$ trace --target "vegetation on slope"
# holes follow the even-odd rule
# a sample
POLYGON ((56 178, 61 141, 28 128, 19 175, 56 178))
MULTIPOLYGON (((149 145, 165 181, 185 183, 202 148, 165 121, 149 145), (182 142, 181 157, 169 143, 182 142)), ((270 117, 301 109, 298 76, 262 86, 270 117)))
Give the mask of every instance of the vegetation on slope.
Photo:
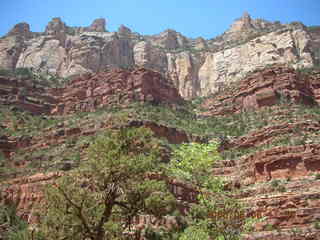
POLYGON ((108 131, 103 136, 98 138, 88 149, 88 160, 81 163, 80 167, 69 172, 59 179, 52 185, 46 186, 46 197, 45 206, 39 206, 40 219, 37 230, 28 231, 25 227, 21 233, 20 239, 90 239, 94 240, 111 239, 139 239, 143 237, 147 239, 201 239, 219 239, 223 240, 232 239, 240 239, 241 233, 246 230, 248 226, 244 208, 239 202, 232 197, 232 192, 225 190, 223 181, 219 178, 210 175, 213 163, 219 160, 216 143, 204 144, 185 144, 175 150, 172 162, 168 165, 162 164, 160 156, 160 141, 153 137, 150 130, 142 128, 124 128, 119 130, 108 131), (186 208, 169 192, 170 178, 177 177, 187 184, 191 184, 196 198, 185 215, 177 209, 186 208), (156 225, 144 226, 139 229, 134 220, 145 214, 158 221, 162 221, 174 216, 171 227, 156 227, 156 225))
MULTIPOLYGON (((1 125, 1 135, 13 141, 27 138, 31 138, 31 146, 21 148, 14 153, 9 161, 1 154, 0 159, 0 175, 4 178, 33 174, 37 172, 61 170, 69 170, 68 178, 62 178, 59 186, 74 186, 74 189, 66 189, 80 194, 83 189, 92 185, 82 185, 82 177, 87 173, 84 166, 95 158, 85 153, 88 146, 91 150, 100 141, 102 146, 117 139, 104 136, 101 142, 101 134, 108 128, 123 129, 131 120, 149 121, 180 130, 190 135, 196 135, 206 140, 215 139, 222 146, 269 127, 300 123, 319 123, 320 113, 319 107, 310 107, 291 103, 285 99, 281 99, 277 105, 223 116, 205 117, 199 116, 200 108, 200 100, 178 106, 158 105, 133 103, 121 108, 115 106, 88 113, 84 112, 65 116, 37 116, 11 108, 1 107, 0 111, 1 125), (66 132, 73 128, 80 128, 82 133, 68 136, 66 132), (36 144, 44 141, 43 145, 36 144)), ((171 150, 171 160, 168 171, 161 170, 163 174, 167 174, 183 182, 190 182, 199 194, 196 203, 190 204, 190 210, 186 216, 171 212, 179 221, 180 227, 169 233, 166 229, 156 229, 149 227, 140 232, 150 239, 205 239, 209 237, 219 239, 233 239, 228 234, 235 234, 235 239, 242 232, 246 230, 246 219, 243 214, 243 207, 231 197, 233 192, 227 192, 224 187, 226 183, 220 178, 211 178, 212 167, 217 163, 230 160, 235 161, 248 154, 252 154, 278 146, 302 145, 306 143, 319 143, 319 133, 302 127, 298 124, 295 128, 285 133, 270 133, 270 141, 261 142, 258 145, 226 149, 220 153, 222 158, 217 161, 217 145, 205 144, 191 144, 174 146, 163 140, 158 145, 166 145, 171 150), (236 213, 230 216, 226 213, 236 213), (221 205, 227 206, 221 209, 221 205)), ((113 234, 114 238, 121 238, 122 232, 133 233, 127 229, 112 222, 105 225, 104 235, 113 234)), ((56 208, 65 200, 56 186, 48 191, 52 199, 58 200, 50 206, 56 208)), ((69 227, 55 231, 50 230, 53 221, 49 220, 43 230, 48 237, 52 231, 52 238, 56 238, 65 231, 70 231, 69 227)), ((128 162, 132 161, 132 155, 121 151, 113 154, 126 155, 123 168, 128 171, 128 180, 131 175, 129 169, 134 169, 128 162)), ((90 188, 85 194, 94 194, 94 198, 89 195, 83 200, 90 204, 96 204, 86 200, 96 198, 98 202, 104 200, 102 195, 90 188)), ((151 182, 135 184, 142 187, 149 184, 161 187, 161 192, 169 194, 166 183, 151 182)), ((120 215, 109 219, 128 218, 123 213, 126 208, 122 209, 118 207, 115 208, 120 215)), ((72 222, 77 213, 76 207, 70 212, 71 216, 65 217, 66 221, 72 222)), ((270 183, 275 190, 280 192, 285 190, 281 184, 270 183)), ((52 214, 53 219, 64 219, 62 215, 58 215, 53 208, 52 214)), ((96 205, 91 208, 99 212, 92 212, 98 220, 100 208, 96 205)), ((104 162, 98 169, 111 169, 108 162, 104 162)), ((139 169, 139 174, 145 176, 147 168, 139 169)), ((134 213, 141 213, 148 208, 139 208, 134 213)), ((79 226, 74 226, 78 235, 82 233, 79 226)), ((150 155, 137 158, 144 162, 150 155)), ((158 169, 162 164, 152 166, 152 171, 158 169)), ((108 155, 107 159, 122 159, 108 155)), ((122 195, 118 198, 128 200, 127 196, 122 195)), ((74 194, 77 199, 85 196, 74 194)), ((93 174, 88 174, 88 178, 93 179, 93 174)), ((153 140, 148 143, 154 143, 158 140, 153 140)), ((157 214, 149 209, 152 215, 157 214)), ((148 206, 143 202, 143 207, 148 206)), ((152 204, 158 203, 152 200, 152 204)), ((97 229, 93 223, 93 228, 97 229)))
POLYGON ((15 70, 1 69, 0 70, 0 76, 9 77, 14 77, 18 79, 21 79, 25 81, 30 81, 35 85, 39 85, 43 87, 53 88, 62 87, 71 79, 67 78, 62 78, 48 72, 41 72, 41 71, 30 68, 16 68, 15 70))

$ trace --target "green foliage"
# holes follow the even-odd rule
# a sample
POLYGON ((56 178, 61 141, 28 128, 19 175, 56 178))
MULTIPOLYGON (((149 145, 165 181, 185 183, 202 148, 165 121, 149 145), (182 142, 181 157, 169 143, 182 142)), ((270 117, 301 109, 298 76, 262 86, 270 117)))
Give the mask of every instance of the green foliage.
POLYGON ((282 184, 280 180, 276 179, 275 179, 270 182, 272 183, 270 183, 273 189, 280 192, 284 192, 286 191, 286 187, 282 184))
POLYGON ((5 69, 0 69, 0 76, 12 76, 13 74, 11 70, 5 69))
POLYGON ((189 227, 185 229, 185 230, 180 237, 179 240, 210 240, 210 236, 209 236, 207 227, 208 226, 204 225, 203 226, 199 224, 199 225, 189 227))
POLYGON ((276 188, 280 186, 280 180, 276 179, 275 179, 270 182, 272 183, 270 183, 273 188, 276 188))
MULTIPOLYGON (((297 71, 298 71, 303 74, 307 74, 307 75, 312 73, 314 71, 319 71, 320 69, 320 65, 315 65, 311 67, 302 67, 297 69, 297 71)), ((318 59, 320 57, 319 53, 320 55, 319 49, 318 51, 313 54, 315 54, 318 59)))
POLYGON ((46 191, 47 204, 44 209, 48 209, 42 217, 40 228, 46 239, 122 239, 124 231, 133 231, 131 227, 133 218, 141 214, 148 214, 160 218, 174 211, 176 206, 176 199, 168 192, 166 184, 162 181, 146 179, 148 174, 155 171, 161 171, 161 164, 159 160, 160 152, 160 146, 149 130, 141 128, 123 129, 107 132, 104 136, 97 139, 90 147, 88 153, 89 160, 81 164, 79 169, 60 178, 54 186, 50 186, 46 191))
POLYGON ((249 230, 248 225, 247 227, 249 218, 246 217, 245 213, 245 209, 243 205, 236 199, 229 195, 224 192, 219 193, 212 191, 205 192, 201 192, 199 196, 199 204, 191 204, 191 208, 188 215, 189 219, 189 227, 195 227, 209 235, 211 239, 224 239, 222 240, 231 239, 236 240, 240 239, 241 233, 249 230))
POLYGON ((31 69, 29 68, 17 68, 14 70, 4 69, 0 69, 0 75, 3 76, 13 76, 21 78, 33 78, 34 75, 31 69))
POLYGON ((63 87, 69 80, 69 78, 63 78, 59 77, 56 75, 48 72, 44 72, 41 70, 35 70, 31 68, 27 68, 23 67, 24 68, 17 68, 14 70, 4 69, 0 69, 0 76, 14 77, 31 81, 32 86, 33 85, 38 85, 44 87, 52 88, 63 87))
POLYGON ((4 107, 0 107, 0 119, 4 122, 11 122, 10 127, 3 129, 0 128, 0 134, 9 135, 18 137, 27 136, 35 136, 40 134, 46 128, 53 127, 57 125, 61 121, 52 117, 38 116, 27 112, 15 111, 10 110, 4 107))
POLYGON ((267 231, 271 231, 275 230, 275 226, 271 224, 267 224, 265 227, 266 232, 267 231))
POLYGON ((314 227, 314 228, 319 230, 320 228, 320 221, 316 221, 316 223, 315 221, 313 225, 314 227))
POLYGON ((29 233, 27 230, 28 224, 18 216, 17 217, 16 206, 12 205, 4 205, 2 202, 0 205, 0 236, 5 237, 2 239, 11 240, 25 240, 29 239, 29 233))
POLYGON ((23 78, 33 78, 34 76, 34 75, 31 69, 29 68, 16 68, 14 72, 15 76, 23 78))
POLYGON ((191 203, 187 218, 188 226, 179 239, 220 239, 224 240, 229 239, 240 239, 241 233, 247 229, 246 224, 248 219, 245 215, 244 207, 239 201, 232 197, 232 193, 225 190, 225 182, 220 178, 212 176, 212 167, 215 161, 219 161, 220 157, 217 151, 218 143, 212 142, 208 144, 200 144, 196 143, 188 144, 184 144, 174 151, 172 160, 169 165, 169 172, 171 176, 177 177, 184 181, 191 182, 198 193, 198 199, 197 203, 191 203))
POLYGON ((216 142, 212 142, 208 144, 193 143, 187 144, 181 144, 178 148, 174 150, 173 155, 169 167, 169 173, 173 176, 179 178, 184 181, 189 181, 195 184, 203 184, 207 181, 214 163, 221 158, 217 151, 217 146, 218 146, 216 142))
POLYGON ((173 231, 169 231, 163 227, 156 229, 152 226, 148 225, 142 230, 141 234, 145 239, 150 240, 178 240, 180 234, 177 232, 173 231))

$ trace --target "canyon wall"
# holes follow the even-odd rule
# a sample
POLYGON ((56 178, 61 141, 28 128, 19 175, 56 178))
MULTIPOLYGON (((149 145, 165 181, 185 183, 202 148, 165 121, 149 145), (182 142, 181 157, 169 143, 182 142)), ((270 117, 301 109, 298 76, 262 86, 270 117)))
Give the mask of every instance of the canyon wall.
POLYGON ((225 33, 215 38, 208 40, 202 38, 190 39, 173 30, 167 30, 157 35, 147 36, 132 32, 129 28, 122 25, 117 32, 107 32, 105 19, 97 19, 88 27, 69 27, 59 18, 54 18, 48 24, 43 33, 35 33, 30 31, 30 26, 26 23, 19 23, 5 36, 0 39, 0 68, 8 69, 23 68, 31 68, 37 71, 47 72, 64 77, 72 77, 87 73, 93 73, 116 67, 129 68, 136 66, 149 68, 158 71, 171 80, 184 98, 188 99, 198 96, 205 96, 218 90, 229 82, 241 79, 249 72, 276 63, 284 63, 297 68, 311 67, 319 63, 319 31, 314 28, 308 28, 300 23, 282 24, 278 22, 271 22, 260 19, 252 19, 246 12, 241 18, 237 19, 225 33))

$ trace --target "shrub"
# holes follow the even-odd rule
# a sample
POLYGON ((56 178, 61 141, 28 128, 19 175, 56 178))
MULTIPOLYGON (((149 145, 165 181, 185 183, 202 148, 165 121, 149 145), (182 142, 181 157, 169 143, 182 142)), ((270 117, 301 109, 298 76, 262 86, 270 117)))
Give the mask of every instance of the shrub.
POLYGON ((241 233, 250 228, 246 225, 248 218, 246 219, 244 207, 237 199, 233 198, 231 193, 225 190, 225 183, 221 178, 212 176, 212 169, 214 162, 219 160, 220 156, 217 151, 218 143, 212 142, 209 144, 197 144, 199 143, 183 144, 174 151, 172 160, 169 165, 169 173, 172 175, 192 184, 198 193, 197 198, 198 202, 190 204, 190 208, 187 217, 188 226, 181 235, 180 240, 189 239, 197 240, 204 239, 240 239, 241 233))
POLYGON ((32 70, 29 68, 16 68, 14 72, 15 75, 20 77, 29 78, 33 78, 34 76, 32 70))
POLYGON ((270 182, 272 183, 270 183, 273 188, 275 188, 279 187, 280 183, 280 180, 276 179, 275 179, 270 182))
POLYGON ((286 187, 282 185, 281 185, 279 186, 278 186, 277 190, 280 192, 286 192, 286 187))
POLYGON ((320 221, 316 221, 313 225, 315 229, 318 229, 319 231, 320 227, 320 221))
POLYGON ((2 203, 0 203, 0 231, 1 237, 5 237, 2 239, 13 240, 28 240, 30 236, 29 237, 28 229, 27 231, 28 224, 18 216, 17 215, 16 206, 12 204, 10 205, 6 205, 2 203), (1 229, 3 229, 3 232, 1 232, 1 229))
POLYGON ((11 70, 5 69, 0 69, 0 76, 13 76, 13 72, 11 70))

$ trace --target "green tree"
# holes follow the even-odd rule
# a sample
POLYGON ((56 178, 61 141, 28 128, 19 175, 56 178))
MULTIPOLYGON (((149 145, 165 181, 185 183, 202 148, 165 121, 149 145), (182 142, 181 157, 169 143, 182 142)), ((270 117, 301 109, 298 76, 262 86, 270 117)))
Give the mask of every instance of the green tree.
POLYGON ((125 233, 130 234, 134 233, 133 220, 137 215, 145 214, 160 218, 174 211, 176 207, 176 201, 174 197, 167 189, 164 181, 147 179, 147 175, 152 172, 161 171, 160 150, 160 144, 152 135, 151 131, 144 128, 129 128, 107 132, 103 137, 99 137, 89 148, 87 161, 82 163, 79 169, 60 178, 54 185, 47 188, 46 193, 46 211, 40 221, 40 230, 47 239, 89 239, 93 240, 112 239, 125 239, 125 233))
POLYGON ((172 161, 170 162, 168 170, 171 176, 178 178, 182 181, 192 183, 198 195, 197 202, 190 204, 190 208, 186 219, 188 226, 181 235, 179 240, 183 240, 187 239, 194 240, 206 239, 229 240, 234 240, 239 239, 242 232, 246 229, 248 220, 245 215, 245 210, 243 205, 232 196, 232 192, 226 190, 225 183, 221 178, 213 176, 212 172, 214 163, 221 158, 217 150, 218 144, 214 142, 207 144, 192 143, 182 145, 174 151, 172 161))
POLYGON ((17 214, 17 210, 15 205, 13 204, 4 204, 3 199, 2 200, 3 197, 0 193, 0 239, 9 240, 28 240, 31 235, 28 231, 27 226, 28 228, 28 226, 27 222, 21 219, 17 214))
MULTIPOLYGON (((218 145, 214 142, 210 142, 212 143, 206 144, 194 143, 182 144, 176 149, 174 150, 172 159, 168 168, 169 174, 183 181, 187 181, 199 187, 207 184, 209 180, 213 180, 211 176, 213 164, 221 158, 217 150, 218 145)), ((218 178, 215 180, 219 180, 218 178)))

